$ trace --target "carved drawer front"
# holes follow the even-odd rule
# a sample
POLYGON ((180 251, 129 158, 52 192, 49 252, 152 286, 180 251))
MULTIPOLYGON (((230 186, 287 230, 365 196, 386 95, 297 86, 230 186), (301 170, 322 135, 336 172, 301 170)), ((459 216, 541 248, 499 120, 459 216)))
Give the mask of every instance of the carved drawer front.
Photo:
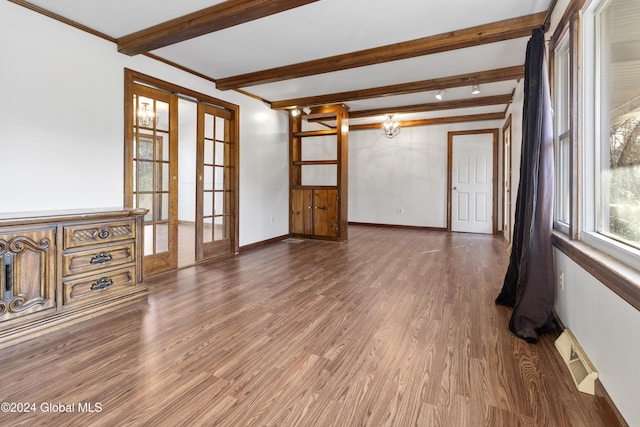
POLYGON ((135 221, 123 221, 117 222, 79 225, 75 226, 68 226, 64 228, 64 249, 89 245, 107 243, 121 241, 135 238, 135 221))
POLYGON ((73 280, 63 280, 64 292, 64 305, 70 305, 80 303, 84 303, 92 300, 107 299, 120 291, 126 290, 127 287, 135 286, 135 267, 108 272, 101 274, 73 280))
POLYGON ((135 262, 135 243, 107 247, 101 247, 84 251, 72 253, 63 254, 63 276, 97 271, 135 262))

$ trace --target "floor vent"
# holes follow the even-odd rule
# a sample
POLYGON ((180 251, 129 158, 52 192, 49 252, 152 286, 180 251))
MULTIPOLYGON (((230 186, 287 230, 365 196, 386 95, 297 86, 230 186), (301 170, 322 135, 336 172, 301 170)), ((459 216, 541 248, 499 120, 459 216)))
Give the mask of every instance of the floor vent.
POLYGON ((595 394, 595 381, 598 377, 598 373, 571 332, 567 328, 555 342, 555 346, 563 359, 567 365, 578 390, 581 392, 593 395, 595 394))

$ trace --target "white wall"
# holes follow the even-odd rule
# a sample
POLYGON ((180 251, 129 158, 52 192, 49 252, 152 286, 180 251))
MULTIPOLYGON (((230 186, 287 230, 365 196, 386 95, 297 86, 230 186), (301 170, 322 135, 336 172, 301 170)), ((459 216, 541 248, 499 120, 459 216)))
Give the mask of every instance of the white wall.
POLYGON ((555 249, 555 266, 557 274, 564 273, 564 289, 557 288, 555 309, 565 326, 570 329, 599 373, 600 381, 629 425, 640 425, 640 410, 637 389, 640 378, 640 369, 638 365, 640 352, 640 312, 622 299, 565 255, 555 249))
POLYGON ((261 102, 234 92, 222 92, 215 89, 212 83, 143 56, 129 57, 118 53, 114 44, 45 17, 9 2, 0 2, 0 80, 4 89, 0 100, 0 147, 3 182, 1 187, 0 212, 108 207, 123 206, 123 136, 124 68, 130 68, 190 89, 240 105, 240 246, 288 233, 287 211, 288 183, 287 165, 288 147, 286 113, 271 110, 261 102))
POLYGON ((367 130, 351 132, 349 136, 349 221, 356 222, 446 228, 447 176, 447 160, 448 132, 464 130, 497 128, 501 129, 503 124, 500 120, 464 124, 411 127, 402 129, 400 135, 390 140, 383 136, 379 130, 367 130))

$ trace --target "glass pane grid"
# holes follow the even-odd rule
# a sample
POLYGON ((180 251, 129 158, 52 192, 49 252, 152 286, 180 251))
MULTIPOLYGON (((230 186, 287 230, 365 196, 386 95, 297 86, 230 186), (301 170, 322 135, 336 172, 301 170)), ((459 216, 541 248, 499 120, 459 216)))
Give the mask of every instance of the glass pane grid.
POLYGON ((149 211, 144 218, 144 255, 152 255, 168 252, 170 223, 169 218, 170 207, 169 156, 169 104, 155 99, 134 95, 134 109, 133 172, 134 176, 132 193, 135 206, 149 211), (143 106, 146 110, 145 114, 152 113, 146 123, 141 123, 142 111, 143 106))
POLYGON ((202 167, 204 167, 204 183, 201 195, 202 199, 202 210, 201 214, 203 225, 203 243, 211 243, 228 240, 230 235, 231 216, 229 212, 231 203, 229 184, 232 171, 229 165, 230 161, 231 145, 229 141, 230 120, 207 112, 204 117, 205 123, 205 133, 203 139, 202 167))

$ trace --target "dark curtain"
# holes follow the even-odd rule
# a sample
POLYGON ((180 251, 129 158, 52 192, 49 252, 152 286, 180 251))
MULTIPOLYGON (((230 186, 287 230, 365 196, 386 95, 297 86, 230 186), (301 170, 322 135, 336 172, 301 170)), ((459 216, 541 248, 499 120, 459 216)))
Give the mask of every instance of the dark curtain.
POLYGON ((502 290, 495 303, 513 307, 509 325, 510 330, 519 337, 535 344, 539 335, 554 328, 553 308, 555 295, 553 256, 551 241, 553 194, 553 140, 552 111, 549 89, 549 83, 545 51, 544 30, 540 28, 534 30, 528 43, 525 66, 525 86, 522 130, 523 134, 519 188, 518 188, 511 255, 502 290))

